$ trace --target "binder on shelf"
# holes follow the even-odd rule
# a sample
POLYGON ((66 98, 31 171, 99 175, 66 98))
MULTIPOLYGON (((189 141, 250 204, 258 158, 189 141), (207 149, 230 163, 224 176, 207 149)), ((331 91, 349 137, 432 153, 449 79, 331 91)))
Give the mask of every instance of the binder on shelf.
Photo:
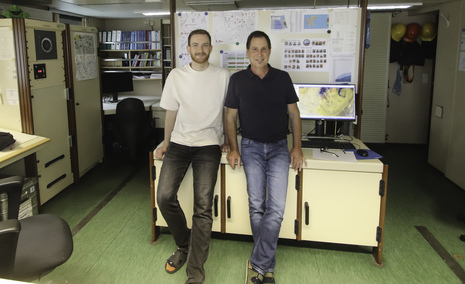
POLYGON ((115 30, 111 31, 111 48, 112 50, 116 50, 116 45, 115 41, 117 40, 117 32, 118 31, 115 30))
POLYGON ((121 50, 122 33, 122 31, 121 30, 117 30, 116 33, 116 45, 115 49, 117 50, 121 50))

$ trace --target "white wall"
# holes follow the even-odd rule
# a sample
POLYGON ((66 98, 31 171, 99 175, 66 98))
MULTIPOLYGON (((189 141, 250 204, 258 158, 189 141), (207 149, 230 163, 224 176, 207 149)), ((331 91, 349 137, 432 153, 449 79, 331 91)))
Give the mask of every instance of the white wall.
POLYGON ((465 27, 465 0, 459 0, 440 5, 440 12, 448 21, 439 16, 437 53, 434 92, 433 92, 432 113, 438 105, 443 108, 443 114, 442 118, 432 115, 431 120, 431 129, 429 149, 428 162, 442 172, 450 179, 461 187, 465 189, 465 175, 462 173, 465 166, 465 153, 463 145, 465 145, 465 127, 464 123, 465 119, 465 97, 464 93, 465 87, 465 71, 459 71, 459 60, 462 32, 465 27))

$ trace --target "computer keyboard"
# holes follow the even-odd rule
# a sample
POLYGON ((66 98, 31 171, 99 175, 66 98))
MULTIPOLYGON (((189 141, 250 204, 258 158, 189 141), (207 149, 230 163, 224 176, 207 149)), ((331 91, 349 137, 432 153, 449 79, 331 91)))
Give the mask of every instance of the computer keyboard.
POLYGON ((354 145, 352 143, 345 141, 346 142, 342 141, 341 142, 332 140, 330 139, 311 139, 307 140, 302 140, 302 148, 317 148, 338 149, 356 149, 354 145))

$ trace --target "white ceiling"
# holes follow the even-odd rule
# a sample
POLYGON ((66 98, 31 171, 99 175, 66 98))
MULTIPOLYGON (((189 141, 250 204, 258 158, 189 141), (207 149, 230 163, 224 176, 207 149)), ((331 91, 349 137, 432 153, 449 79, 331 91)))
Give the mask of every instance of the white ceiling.
MULTIPOLYGON (((69 14, 91 17, 104 18, 132 18, 145 17, 140 13, 134 13, 137 11, 169 12, 169 0, 34 0, 38 2, 52 2, 45 5, 54 12, 62 11, 69 14)), ((361 0, 256 0, 176 0, 176 10, 181 12, 186 11, 202 11, 231 10, 235 9, 242 10, 250 9, 307 8, 319 8, 357 6, 361 0)), ((368 0, 368 5, 411 3, 423 3, 423 5, 415 6, 410 9, 416 9, 427 6, 435 5, 441 2, 447 2, 452 0, 368 0)), ((0 1, 1 2, 15 2, 13 1, 0 1)))

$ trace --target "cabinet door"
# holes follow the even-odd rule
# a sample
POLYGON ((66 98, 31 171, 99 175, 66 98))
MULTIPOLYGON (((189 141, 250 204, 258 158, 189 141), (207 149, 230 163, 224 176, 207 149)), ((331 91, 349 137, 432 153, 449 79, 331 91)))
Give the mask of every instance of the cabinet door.
POLYGON ((76 124, 77 148, 79 168, 79 176, 81 177, 88 171, 102 160, 103 156, 103 144, 102 137, 103 133, 102 126, 102 105, 100 93, 99 76, 97 62, 86 61, 86 58, 97 58, 97 31, 95 28, 76 26, 70 26, 71 50, 72 62, 74 95, 76 124))
POLYGON ((380 206, 379 183, 382 177, 380 173, 349 172, 313 170, 304 170, 303 181, 302 240, 370 246, 377 246, 376 236, 379 223, 380 206))
POLYGON ((226 209, 226 222, 225 227, 226 233, 240 234, 247 235, 252 235, 250 224, 247 188, 246 179, 243 167, 237 168, 234 171, 229 165, 225 165, 225 187, 226 209))
MULTIPOLYGON (((226 199, 226 233, 242 234, 247 235, 251 235, 248 200, 246 177, 244 172, 243 167, 234 170, 228 165, 225 167, 226 171, 225 177, 226 199)), ((297 202, 297 191, 295 190, 296 172, 292 168, 289 172, 289 180, 286 203, 286 208, 280 232, 280 238, 284 238, 295 239, 294 224, 297 214, 296 208, 297 202)))
MULTIPOLYGON (((185 215, 188 226, 190 229, 192 226, 193 204, 193 171, 190 165, 187 171, 181 184, 178 194, 178 198, 185 215)), ((155 202, 157 210, 157 216, 156 225, 166 227, 167 225, 161 213, 158 208, 159 208, 156 198, 156 195, 158 187, 158 183, 162 162, 161 160, 154 160, 154 165, 156 169, 156 178, 154 182, 155 192, 155 202)), ((213 208, 213 225, 212 230, 218 233, 221 229, 221 210, 213 208)), ((214 193, 214 202, 213 207, 215 207, 215 203, 216 201, 219 207, 220 193, 220 179, 221 175, 219 168, 217 182, 215 186, 214 193)))
POLYGON ((297 200, 298 192, 296 189, 296 176, 298 176, 298 172, 292 169, 289 170, 288 185, 285 211, 279 237, 282 238, 292 239, 296 239, 295 228, 295 221, 297 218, 297 200))

